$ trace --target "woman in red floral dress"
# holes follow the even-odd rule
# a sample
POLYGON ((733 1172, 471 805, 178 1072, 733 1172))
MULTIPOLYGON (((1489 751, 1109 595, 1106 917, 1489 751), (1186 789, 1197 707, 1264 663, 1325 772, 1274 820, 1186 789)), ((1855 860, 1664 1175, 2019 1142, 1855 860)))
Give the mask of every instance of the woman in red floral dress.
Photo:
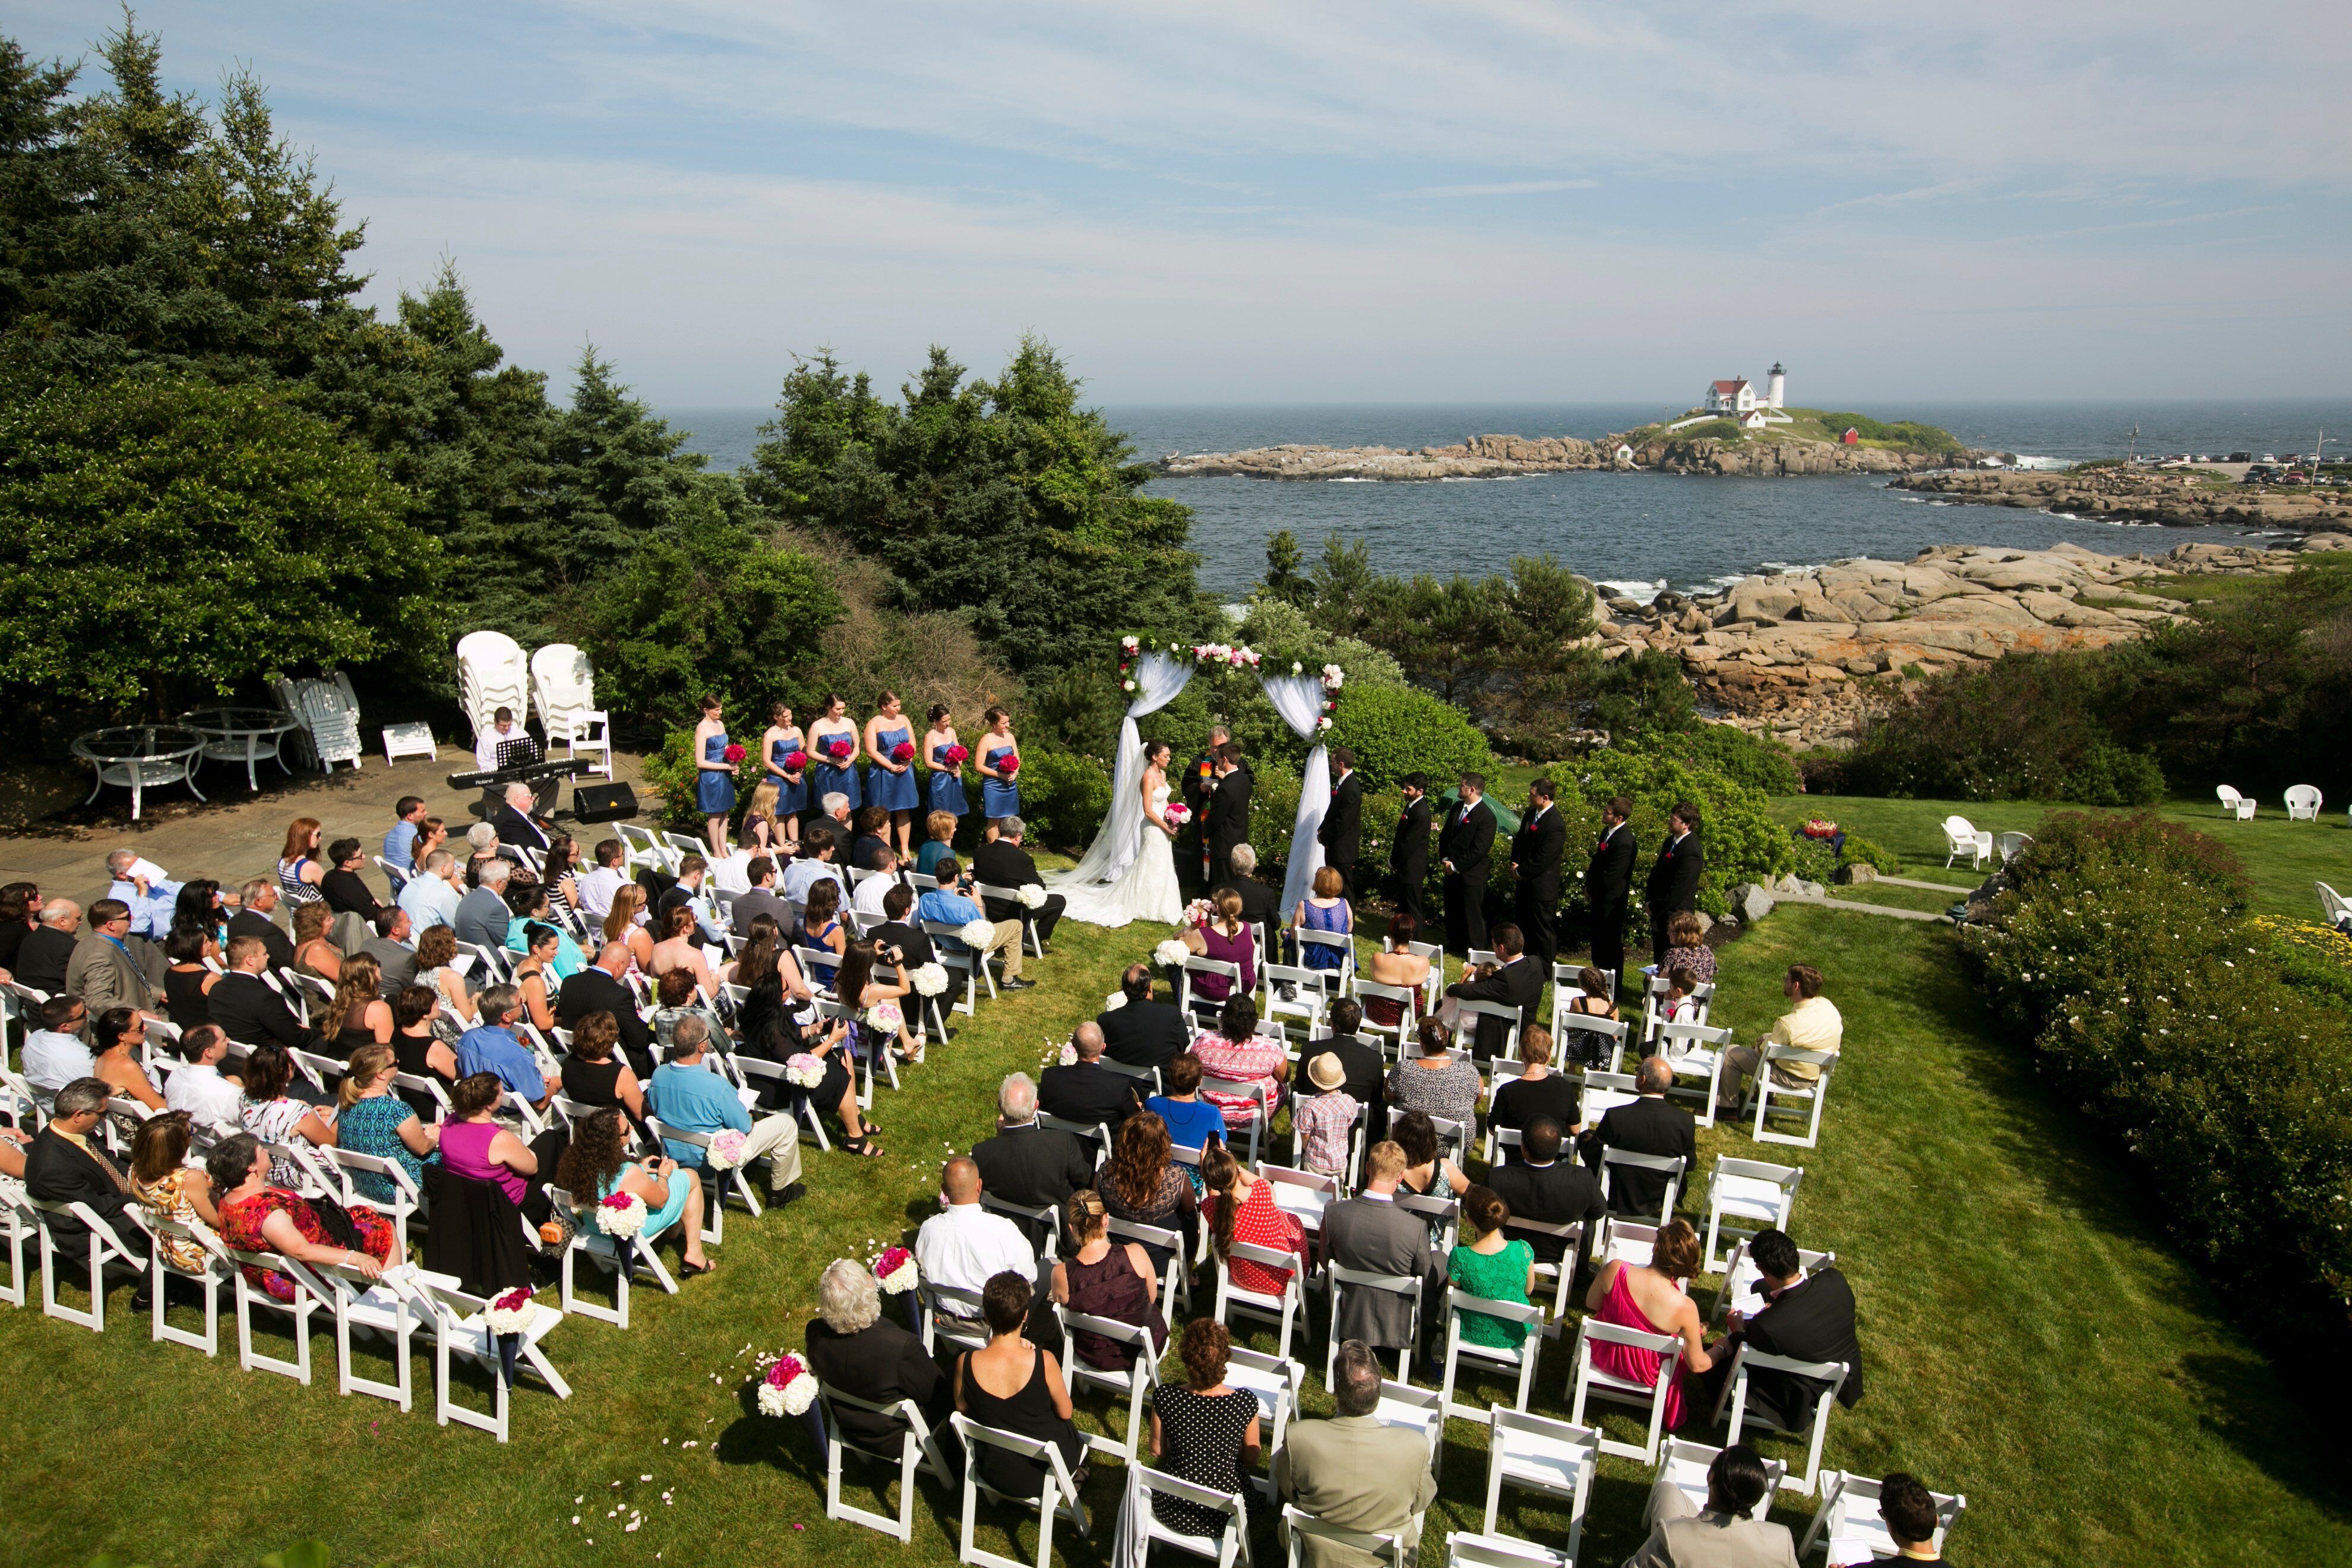
MULTIPOLYGON (((270 1160, 265 1145, 250 1134, 241 1133, 221 1141, 208 1152, 205 1167, 215 1187, 222 1237, 230 1248, 248 1252, 275 1252, 299 1262, 325 1267, 347 1266, 371 1279, 377 1278, 394 1258, 396 1234, 391 1222, 371 1207, 355 1204, 347 1210, 357 1235, 357 1247, 344 1247, 333 1240, 312 1205, 299 1194, 270 1185, 270 1160)), ((292 1301, 297 1294, 292 1279, 281 1272, 247 1266, 247 1279, 277 1300, 292 1301)))

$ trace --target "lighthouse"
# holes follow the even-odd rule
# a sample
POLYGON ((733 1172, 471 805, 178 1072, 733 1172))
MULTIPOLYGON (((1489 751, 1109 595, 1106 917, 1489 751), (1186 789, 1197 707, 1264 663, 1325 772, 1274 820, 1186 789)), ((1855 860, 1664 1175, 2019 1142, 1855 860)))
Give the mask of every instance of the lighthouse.
POLYGON ((1769 369, 1767 405, 1775 411, 1784 407, 1785 373, 1781 363, 1776 362, 1769 369))

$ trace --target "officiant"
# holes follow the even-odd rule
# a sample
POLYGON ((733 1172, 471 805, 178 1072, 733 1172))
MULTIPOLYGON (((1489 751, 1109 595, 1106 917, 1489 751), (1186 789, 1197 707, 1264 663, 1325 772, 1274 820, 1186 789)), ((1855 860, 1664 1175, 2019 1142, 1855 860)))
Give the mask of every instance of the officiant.
POLYGON ((1204 888, 1213 883, 1215 872, 1210 862, 1209 805, 1216 786, 1216 755, 1218 748, 1232 740, 1229 729, 1220 723, 1210 728, 1207 748, 1186 767, 1180 782, 1181 798, 1192 815, 1188 831, 1193 840, 1193 848, 1179 857, 1180 865, 1188 868, 1204 888))

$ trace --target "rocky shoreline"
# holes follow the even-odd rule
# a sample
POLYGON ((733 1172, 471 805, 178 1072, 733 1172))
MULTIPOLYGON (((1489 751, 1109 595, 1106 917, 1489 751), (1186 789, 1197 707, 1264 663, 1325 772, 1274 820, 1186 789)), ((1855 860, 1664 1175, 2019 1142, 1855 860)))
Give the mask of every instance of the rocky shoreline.
POLYGON ((2352 529, 2352 494, 2294 487, 2237 484, 2200 470, 2147 470, 2101 467, 2055 472, 1936 472, 1896 479, 1892 488, 1936 496, 1958 503, 2038 510, 2114 521, 2140 521, 2189 526, 2231 526, 2313 532, 2352 529))
POLYGON ((1165 454, 1153 466, 1171 478, 1234 477, 1282 480, 1421 481, 1496 479, 1573 471, 1637 468, 1667 473, 1768 478, 1858 473, 1914 473, 1980 456, 1907 452, 1811 440, 1783 439, 1776 442, 1652 439, 1634 448, 1614 435, 1597 444, 1569 437, 1539 437, 1492 434, 1469 437, 1457 446, 1403 448, 1381 446, 1347 447, 1290 443, 1223 453, 1165 454), (1622 461, 1616 455, 1622 447, 1630 453, 1622 461))

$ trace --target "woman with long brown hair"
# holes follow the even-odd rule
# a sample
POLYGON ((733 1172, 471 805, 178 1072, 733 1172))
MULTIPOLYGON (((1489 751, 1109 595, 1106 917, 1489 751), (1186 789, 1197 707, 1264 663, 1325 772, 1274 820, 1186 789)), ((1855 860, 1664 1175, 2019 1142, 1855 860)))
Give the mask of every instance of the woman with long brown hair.
POLYGON ((290 824, 276 867, 281 894, 290 905, 298 906, 322 902, 324 895, 320 886, 327 868, 318 859, 322 826, 318 819, 300 816, 290 824))
POLYGON ((296 972, 325 982, 331 986, 339 984, 343 954, 327 936, 333 917, 323 901, 294 906, 293 921, 296 972))
MULTIPOLYGON (((155 1213, 184 1226, 203 1225, 217 1228, 220 1223, 209 1175, 184 1163, 191 1145, 189 1111, 164 1111, 143 1121, 134 1135, 129 1181, 132 1195, 155 1213)), ((201 1244, 181 1237, 158 1237, 157 1247, 173 1267, 191 1272, 202 1271, 207 1258, 201 1244)))
POLYGON ((332 1037, 335 1055, 348 1061, 362 1046, 376 1044, 389 1045, 395 1028, 393 1009, 382 997, 380 963, 371 954, 356 953, 343 959, 335 994, 324 1017, 336 1032, 332 1037))
POLYGON ((1297 1218, 1284 1212, 1275 1202, 1270 1184, 1247 1170, 1221 1142, 1203 1148, 1201 1173, 1210 1194, 1206 1213, 1211 1227, 1211 1243, 1217 1258, 1226 1263, 1235 1287, 1268 1295, 1280 1295, 1286 1287, 1290 1271, 1248 1259, 1230 1259, 1231 1247, 1237 1242, 1295 1254, 1304 1268, 1305 1247, 1303 1226, 1297 1218))
MULTIPOLYGON (((805 902, 800 944, 843 954, 847 948, 847 932, 839 918, 842 889, 840 884, 829 879, 820 879, 809 887, 805 902)), ((830 988, 835 984, 837 970, 832 965, 812 962, 815 984, 830 988)))
POLYGON ((629 948, 634 961, 639 969, 650 973, 654 951, 654 940, 637 921, 646 903, 645 890, 637 882, 623 882, 615 890, 610 910, 603 924, 603 934, 607 942, 619 942, 629 948))
POLYGON ((654 944, 646 970, 657 979, 674 970, 684 970, 707 996, 715 996, 718 984, 698 945, 696 913, 688 904, 681 903, 669 907, 660 917, 660 940, 654 944))
POLYGON ((557 926, 536 920, 522 923, 521 933, 525 954, 514 965, 513 983, 520 993, 528 1023, 543 1033, 555 1028, 558 1020, 552 1005, 557 986, 552 971, 562 934, 557 926))
POLYGON ((680 1220, 684 1259, 681 1277, 689 1278, 713 1270, 700 1236, 705 1197, 698 1173, 662 1154, 640 1162, 628 1157, 626 1127, 620 1110, 609 1108, 597 1110, 578 1124, 557 1166, 557 1184, 569 1193, 589 1225, 596 1203, 618 1191, 637 1195, 648 1212, 639 1237, 647 1245, 680 1220))
POLYGON ((878 942, 864 938, 850 943, 835 982, 835 995, 843 1005, 856 1009, 858 1016, 852 1025, 862 1055, 886 1048, 894 1049, 901 1060, 919 1064, 923 1055, 912 1041, 901 1005, 898 1024, 894 1033, 866 1021, 868 1011, 885 1003, 898 1004, 913 989, 902 972, 897 982, 879 982, 874 972, 880 960, 878 942))
POLYGON ((912 722, 904 713, 899 694, 887 689, 881 693, 877 710, 865 725, 863 750, 867 760, 866 805, 887 811, 898 855, 902 860, 911 858, 911 823, 921 804, 921 790, 915 773, 916 752, 912 722))

